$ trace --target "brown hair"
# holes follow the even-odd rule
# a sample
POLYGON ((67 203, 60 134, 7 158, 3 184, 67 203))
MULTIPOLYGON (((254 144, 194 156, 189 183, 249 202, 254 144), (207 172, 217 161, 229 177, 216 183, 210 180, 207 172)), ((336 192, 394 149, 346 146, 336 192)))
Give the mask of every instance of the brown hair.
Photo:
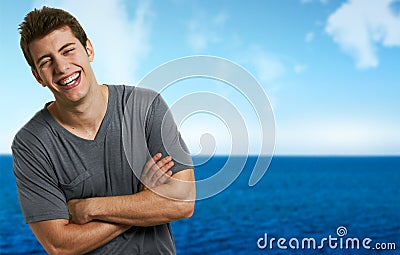
POLYGON ((25 58, 29 65, 36 70, 35 65, 29 50, 29 45, 33 40, 44 37, 51 32, 62 27, 67 26, 69 27, 74 35, 81 43, 86 48, 87 35, 79 23, 76 18, 69 13, 63 10, 44 6, 42 9, 35 9, 27 14, 22 22, 19 26, 19 30, 21 37, 20 42, 20 46, 23 52, 25 58))

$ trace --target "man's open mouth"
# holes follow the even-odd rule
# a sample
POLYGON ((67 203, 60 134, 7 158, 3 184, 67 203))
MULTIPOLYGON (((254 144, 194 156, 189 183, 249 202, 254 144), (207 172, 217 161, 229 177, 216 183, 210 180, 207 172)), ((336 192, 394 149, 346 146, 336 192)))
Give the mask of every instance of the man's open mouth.
POLYGON ((80 71, 78 72, 76 72, 69 76, 58 81, 57 84, 60 86, 69 86, 74 85, 74 83, 78 81, 80 77, 81 73, 80 71))

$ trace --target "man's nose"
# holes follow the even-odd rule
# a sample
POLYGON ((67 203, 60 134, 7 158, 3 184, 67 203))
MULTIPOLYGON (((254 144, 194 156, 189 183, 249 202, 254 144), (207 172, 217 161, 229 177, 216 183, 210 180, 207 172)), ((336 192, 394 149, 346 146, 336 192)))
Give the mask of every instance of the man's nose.
POLYGON ((69 62, 62 58, 63 57, 59 57, 55 59, 54 62, 53 61, 55 67, 55 71, 58 73, 65 73, 69 68, 69 62))

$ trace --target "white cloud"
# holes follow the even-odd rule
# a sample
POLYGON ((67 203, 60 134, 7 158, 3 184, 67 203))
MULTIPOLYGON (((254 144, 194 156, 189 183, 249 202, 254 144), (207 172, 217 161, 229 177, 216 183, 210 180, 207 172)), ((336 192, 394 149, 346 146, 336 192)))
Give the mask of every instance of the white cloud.
POLYGON ((342 49, 356 59, 356 66, 361 69, 369 68, 378 66, 379 61, 376 52, 376 45, 380 44, 385 47, 400 46, 400 16, 396 16, 390 6, 396 0, 351 0, 344 4, 329 17, 325 30, 332 37, 334 41, 340 45, 342 49))
POLYGON ((280 60, 270 58, 265 55, 260 55, 262 56, 255 57, 254 60, 255 67, 257 72, 258 76, 262 81, 269 82, 273 81, 282 76, 285 72, 285 68, 282 62, 278 61, 280 60))
POLYGON ((198 52, 205 50, 210 45, 208 44, 213 44, 217 43, 221 41, 221 32, 225 24, 228 19, 228 15, 224 12, 221 12, 213 17, 208 17, 208 15, 200 15, 196 17, 189 21, 189 32, 187 37, 188 43, 190 47, 193 51, 198 52))
POLYGON ((295 65, 294 67, 294 71, 297 75, 298 74, 302 73, 307 70, 308 66, 307 65, 303 65, 297 64, 299 65, 295 65))
POLYGON ((275 82, 286 73, 286 69, 284 64, 282 60, 272 54, 267 53, 262 49, 258 47, 254 47, 247 53, 248 59, 242 58, 242 60, 249 63, 254 68, 255 72, 255 76, 265 85, 270 85, 275 82))
POLYGON ((310 32, 306 34, 305 39, 306 42, 312 42, 314 40, 314 36, 315 37, 313 32, 310 32))
POLYGON ((228 15, 224 12, 222 12, 218 13, 214 18, 213 21, 214 25, 221 27, 223 27, 228 19, 228 15))
POLYGON ((283 81, 286 75, 295 73, 298 74, 305 72, 308 68, 308 64, 300 63, 298 61, 287 56, 266 51, 261 47, 257 45, 253 45, 250 49, 242 51, 237 58, 237 62, 246 66, 252 71, 252 73, 263 86, 263 87, 267 89, 272 103, 276 108, 277 98, 273 94, 278 91, 284 86, 283 81))
POLYGON ((100 83, 120 83, 131 84, 138 81, 136 74, 141 60, 146 57, 150 49, 149 38, 151 18, 152 14, 150 10, 148 1, 139 1, 132 19, 129 14, 124 2, 119 0, 114 1, 98 0, 72 1, 59 1, 41 1, 36 1, 35 6, 40 7, 45 4, 54 7, 62 8, 71 13, 80 21, 93 44, 95 51, 95 60, 93 64, 97 78, 100 83))
POLYGON ((279 109, 279 101, 278 94, 280 90, 284 87, 284 79, 291 67, 288 70, 288 66, 294 66, 292 63, 288 63, 286 58, 285 59, 279 55, 267 51, 258 45, 254 45, 248 49, 241 49, 235 57, 235 62, 241 65, 250 73, 255 77, 262 87, 267 95, 270 103, 273 109, 279 109))

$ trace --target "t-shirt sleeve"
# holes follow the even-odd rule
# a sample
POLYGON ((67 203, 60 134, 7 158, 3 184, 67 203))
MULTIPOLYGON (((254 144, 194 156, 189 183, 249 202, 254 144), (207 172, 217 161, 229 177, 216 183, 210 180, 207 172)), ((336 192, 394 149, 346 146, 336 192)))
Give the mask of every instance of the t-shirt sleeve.
POLYGON ((47 220, 58 219, 69 219, 68 210, 65 196, 58 186, 56 177, 48 160, 46 160, 45 153, 38 145, 40 142, 26 132, 20 132, 15 138, 12 146, 13 160, 13 166, 20 204, 24 217, 26 223, 30 223, 47 220))
POLYGON ((170 155, 174 161, 174 165, 171 169, 173 174, 186 169, 193 168, 193 163, 188 148, 183 140, 175 122, 172 114, 168 106, 161 96, 162 95, 157 95, 152 103, 149 113, 147 117, 146 130, 147 143, 149 151, 152 156, 159 152, 162 153, 163 157, 170 155))

